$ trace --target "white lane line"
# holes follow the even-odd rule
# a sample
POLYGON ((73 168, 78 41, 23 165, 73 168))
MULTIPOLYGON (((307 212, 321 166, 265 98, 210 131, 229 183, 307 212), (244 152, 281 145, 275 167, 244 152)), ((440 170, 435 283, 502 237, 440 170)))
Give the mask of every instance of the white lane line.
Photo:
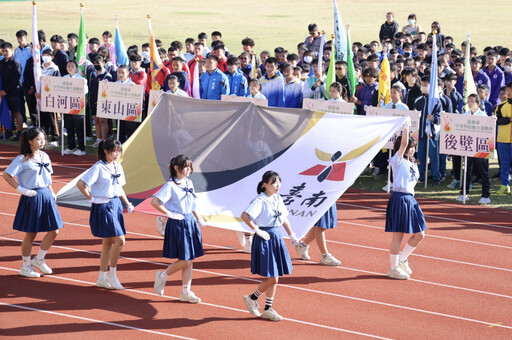
MULTIPOLYGON (((78 167, 65 165, 57 164, 52 162, 52 167, 60 167, 72 169, 76 169, 84 171, 88 169, 88 168, 94 164, 94 162, 92 162, 90 166, 82 168, 83 167, 78 167)), ((1 157, 0 158, 0 159, 12 161, 15 158, 1 157)))
MULTIPOLYGON (((290 318, 284 318, 284 320, 305 325, 317 327, 341 332, 359 335, 379 339, 389 339, 387 338, 365 333, 329 326, 290 318)), ((228 310, 248 314, 250 313, 246 310, 201 301, 199 304, 211 307, 224 309, 228 310)), ((122 327, 138 330, 160 334, 159 332, 150 331, 120 324, 111 323, 87 318, 77 317, 71 315, 63 314, 63 316, 68 316, 91 321, 109 324, 122 327)), ((175 300, 179 300, 179 298, 177 297, 165 295, 161 296, 154 293, 142 291, 134 289, 123 289, 125 291, 157 297, 162 297, 175 300)), ((95 282, 90 282, 62 277, 54 275, 49 275, 45 277, 51 278, 75 282, 94 286, 95 282)), ((23 307, 26 309, 44 312, 59 315, 60 313, 34 309, 27 307, 23 307)), ((19 271, 16 269, 0 266, 0 269, 17 272, 19 271)), ((173 336, 185 339, 191 339, 165 333, 161 333, 162 335, 173 336)), ((0 302, 0 304, 11 306, 9 304, 0 302)))
MULTIPOLYGON (((427 236, 430 238, 437 238, 450 240, 469 243, 488 246, 491 247, 495 247, 507 249, 512 249, 512 247, 500 245, 481 242, 461 239, 442 236, 432 234, 432 232, 428 232, 427 236)), ((339 219, 338 218, 338 222, 343 224, 347 224, 366 227, 368 228, 377 229, 379 230, 384 231, 384 227, 381 227, 364 224, 360 223, 350 222, 339 219)))
MULTIPOLYGON (((391 307, 419 312, 434 315, 462 320, 490 325, 494 325, 495 327, 512 328, 512 327, 502 325, 498 326, 494 323, 442 313, 410 307, 372 300, 360 298, 328 292, 311 289, 285 284, 279 284, 279 286, 324 295, 336 297, 363 302, 391 307)), ((210 271, 198 269, 194 269, 194 271, 203 273, 213 275, 254 282, 261 282, 260 280, 210 271)), ((438 285, 440 286, 459 289, 474 292, 481 293, 512 299, 512 297, 504 295, 473 290, 464 288, 454 287, 446 285, 438 285)), ((120 256, 120 258, 133 261, 152 264, 156 265, 167 266, 169 264, 145 260, 120 256)), ((86 253, 100 255, 99 252, 59 246, 52 246, 57 248, 86 253)), ((384 274, 367 271, 357 270, 357 271, 371 274, 384 276, 384 274)), ((21 240, 2 237, 0 239, 4 239, 21 242, 21 240)), ((425 283, 425 281, 409 279, 411 281, 415 281, 425 283)), ((225 248, 227 247, 218 246, 215 248, 225 248)), ((337 267, 340 269, 349 269, 342 267, 337 267)), ((303 262, 315 263, 311 261, 305 261, 303 262)), ((141 292, 136 290, 131 290, 135 292, 141 292)))
MULTIPOLYGON (((501 270, 502 271, 512 272, 512 269, 503 268, 474 263, 443 258, 417 254, 418 253, 414 253, 410 255, 413 256, 426 258, 448 262, 473 266, 481 267, 489 269, 501 270)), ((327 241, 330 243, 346 245, 363 248, 382 251, 389 251, 388 249, 380 248, 373 247, 369 246, 354 244, 337 241, 327 241)), ((81 227, 90 228, 89 225, 68 222, 64 222, 64 224, 67 224, 81 227)), ((127 234, 139 235, 149 237, 156 237, 156 236, 139 233, 127 232, 127 234)), ((0 212, 0 215, 10 216, 14 216, 14 214, 0 212)))
MULTIPOLYGON (((485 268, 509 272, 512 272, 512 269, 503 268, 485 265, 468 262, 449 259, 442 258, 438 257, 423 255, 414 253, 410 256, 413 256, 431 259, 449 262, 485 268)), ((380 248, 362 245, 357 244, 353 244, 339 241, 328 241, 331 243, 345 245, 362 248, 381 251, 389 252, 389 249, 380 248)))
MULTIPOLYGON (((512 230, 512 227, 509 227, 500 225, 477 222, 465 220, 456 219, 452 218, 437 216, 429 215, 425 215, 426 218, 438 219, 456 222, 471 224, 476 225, 480 225, 498 228, 508 229, 512 230)), ((382 211, 386 211, 387 210, 383 208, 369 207, 360 205, 345 203, 338 202, 337 205, 342 205, 360 208, 372 210, 382 211)))
MULTIPOLYGON (((35 308, 13 304, 3 303, 5 302, 0 302, 0 305, 5 306, 26 310, 48 314, 75 319, 107 325, 122 328, 133 330, 164 336, 177 338, 179 339, 194 340, 194 338, 184 337, 178 335, 150 330, 131 326, 121 324, 113 322, 104 321, 96 319, 88 318, 65 313, 51 311, 35 308)), ((0 268, 4 269, 8 268, 0 267, 0 268)))

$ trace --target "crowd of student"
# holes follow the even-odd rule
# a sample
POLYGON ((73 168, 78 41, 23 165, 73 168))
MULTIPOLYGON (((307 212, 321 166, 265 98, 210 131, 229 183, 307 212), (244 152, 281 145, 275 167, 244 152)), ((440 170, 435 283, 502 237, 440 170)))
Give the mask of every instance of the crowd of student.
MULTIPOLYGON (((269 106, 301 108, 303 98, 323 99, 327 90, 332 100, 354 102, 358 115, 365 115, 365 105, 377 106, 379 66, 384 56, 389 59, 391 76, 391 102, 386 105, 390 108, 422 111, 417 159, 426 159, 426 144, 430 142, 429 151, 432 185, 438 185, 446 176, 446 155, 439 155, 439 141, 434 126, 440 124, 439 112, 463 113, 464 55, 470 53, 471 68, 478 91, 477 99, 478 108, 489 116, 496 115, 498 127, 497 146, 500 161, 501 193, 510 192, 509 179, 512 140, 510 118, 512 89, 506 90, 512 79, 512 55, 510 49, 502 46, 486 47, 480 56, 476 47, 467 48, 467 42, 462 42, 459 50, 451 36, 443 35, 439 22, 433 22, 429 33, 423 31, 414 14, 409 15, 407 25, 400 30, 392 12, 388 12, 379 32, 379 40, 364 44, 357 42, 352 44, 354 67, 358 82, 354 96, 350 96, 346 61, 335 61, 336 82, 326 89, 326 76, 333 50, 332 41, 326 41, 315 23, 308 25, 309 36, 297 46, 297 51, 289 51, 277 46, 272 53, 268 51, 254 52, 255 42, 249 37, 241 41, 243 52, 238 56, 230 52, 223 42, 221 32, 213 31, 209 42, 207 33, 200 33, 196 39, 187 38, 184 45, 179 41, 173 41, 167 50, 156 40, 159 55, 163 63, 154 80, 150 75, 150 46, 148 42, 139 47, 133 44, 127 50, 130 65, 118 65, 111 33, 106 30, 102 36, 103 42, 96 38, 88 39, 86 72, 83 76, 87 82, 89 94, 85 120, 87 139, 80 131, 83 117, 64 117, 69 142, 64 154, 84 155, 86 141, 92 141, 94 124, 96 136, 95 146, 112 133, 112 121, 95 116, 99 81, 114 81, 145 85, 146 103, 151 89, 156 87, 175 95, 192 96, 195 84, 201 99, 220 100, 223 94, 267 99, 269 106), (438 45, 438 67, 440 99, 433 112, 427 112, 433 33, 438 45), (424 130, 428 120, 433 121, 431 139, 424 130), (199 79, 193 78, 197 67, 199 79)), ((0 95, 7 103, 17 131, 14 136, 10 130, 6 135, 18 140, 28 111, 32 126, 40 124, 54 145, 58 134, 53 113, 42 112, 38 123, 36 103, 39 96, 35 90, 31 51, 25 30, 15 33, 19 46, 15 48, 8 42, 0 41, 2 52, 0 63, 1 86, 0 95)), ((82 77, 77 71, 76 56, 78 37, 75 33, 68 34, 66 39, 59 35, 52 35, 49 46, 43 31, 39 31, 39 43, 41 47, 43 75, 82 77)), ((386 154, 379 154, 373 162, 373 177, 382 176, 388 166, 386 154)), ((452 157, 453 165, 451 189, 460 186, 460 157, 452 157)), ((120 139, 123 143, 137 128, 139 123, 121 122, 120 139)), ((420 182, 424 180, 425 162, 420 162, 420 182)), ((488 164, 478 165, 478 172, 487 172, 488 164)), ((489 196, 485 191, 482 203, 488 203, 489 196)))

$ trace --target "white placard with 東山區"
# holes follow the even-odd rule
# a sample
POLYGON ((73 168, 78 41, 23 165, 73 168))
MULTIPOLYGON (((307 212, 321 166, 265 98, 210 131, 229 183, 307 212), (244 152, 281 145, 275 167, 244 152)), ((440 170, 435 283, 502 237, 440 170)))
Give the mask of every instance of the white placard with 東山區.
POLYGON ((143 92, 144 88, 142 85, 130 84, 116 83, 105 81, 99 82, 97 109, 97 116, 103 118, 128 121, 141 122, 142 112, 143 92))

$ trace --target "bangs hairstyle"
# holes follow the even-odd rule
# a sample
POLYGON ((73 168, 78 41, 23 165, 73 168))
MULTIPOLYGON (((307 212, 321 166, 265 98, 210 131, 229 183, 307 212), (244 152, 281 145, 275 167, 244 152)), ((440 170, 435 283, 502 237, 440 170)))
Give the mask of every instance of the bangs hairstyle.
POLYGON ((97 152, 97 158, 98 160, 102 160, 103 162, 107 162, 106 157, 106 153, 109 152, 109 153, 118 150, 122 152, 122 145, 120 141, 116 140, 112 137, 110 137, 106 139, 101 141, 98 145, 97 152))
MULTIPOLYGON (((407 152, 410 148, 418 146, 417 145, 417 143, 415 139, 411 136, 409 136, 408 144, 404 153, 408 153, 407 152)), ((393 148, 395 154, 400 148, 402 136, 399 136, 396 140, 393 148)))
POLYGON ((42 133, 45 139, 45 143, 46 145, 47 138, 45 132, 41 129, 37 127, 32 127, 27 130, 22 132, 21 135, 20 142, 19 153, 24 156, 24 160, 27 161, 31 158, 33 157, 33 152, 29 143, 31 140, 35 139, 38 135, 42 133))
POLYGON ((278 179, 281 183, 281 179, 278 173, 273 171, 268 171, 264 173, 262 177, 262 181, 259 182, 257 188, 257 193, 260 194, 265 191, 264 183, 274 184, 278 179))
POLYGON ((193 167, 191 159, 187 156, 183 154, 181 154, 171 159, 169 167, 170 175, 170 179, 171 179, 176 183, 177 174, 178 174, 177 170, 175 169, 175 165, 181 171, 186 167, 190 167, 191 169, 191 175, 193 172, 193 167))

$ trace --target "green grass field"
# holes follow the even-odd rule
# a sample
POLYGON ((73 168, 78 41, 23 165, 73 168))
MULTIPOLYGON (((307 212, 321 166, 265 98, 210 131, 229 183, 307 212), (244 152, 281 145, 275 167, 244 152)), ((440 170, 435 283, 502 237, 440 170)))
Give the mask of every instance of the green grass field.
MULTIPOLYGON (((197 34, 204 31, 209 35, 214 29, 223 32, 225 44, 232 52, 239 53, 241 49, 240 41, 248 35, 256 41, 256 52, 281 46, 295 53, 297 43, 303 41, 308 34, 307 25, 314 22, 329 36, 333 33, 333 2, 329 0, 303 1, 291 0, 271 1, 267 0, 249 1, 214 1, 200 0, 185 2, 155 0, 149 1, 89 0, 83 1, 87 34, 101 39, 101 33, 105 30, 115 31, 115 16, 119 16, 119 24, 125 45, 140 44, 148 40, 147 14, 151 15, 153 28, 156 38, 161 39, 167 48, 172 40, 184 41, 188 37, 197 38, 197 34)), ((385 21, 385 13, 390 10, 394 12, 396 21, 402 26, 406 24, 408 14, 415 13, 424 30, 429 29, 431 22, 435 20, 440 22, 443 33, 454 37, 457 47, 470 32, 473 43, 480 50, 489 45, 511 45, 510 35, 499 32, 508 32, 512 23, 512 7, 509 0, 497 0, 490 2, 473 0, 444 1, 438 0, 410 2, 405 0, 387 1, 337 1, 343 22, 351 25, 352 41, 370 42, 377 39, 380 26, 385 21)), ((78 31, 80 14, 79 7, 80 1, 60 0, 37 1, 39 28, 45 30, 48 42, 52 34, 64 35, 78 31)), ((0 38, 16 43, 15 32, 20 29, 31 30, 32 1, 9 1, 0 3, 0 38)))

